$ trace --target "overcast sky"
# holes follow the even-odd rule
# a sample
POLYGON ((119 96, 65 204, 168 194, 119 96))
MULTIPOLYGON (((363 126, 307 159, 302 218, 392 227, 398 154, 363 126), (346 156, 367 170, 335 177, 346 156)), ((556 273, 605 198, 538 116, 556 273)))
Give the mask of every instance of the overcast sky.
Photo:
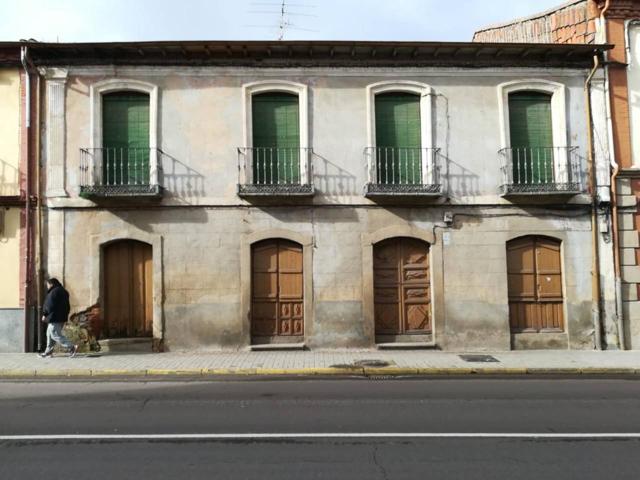
MULTIPOLYGON (((278 38, 279 0, 0 0, 0 40, 13 41, 25 38, 33 38, 42 41, 78 42, 168 40, 240 40, 274 39, 278 38)), ((562 3, 564 0, 290 0, 287 21, 293 25, 286 28, 285 39, 384 40, 456 41, 470 41, 474 31, 482 26, 540 12, 562 3)))

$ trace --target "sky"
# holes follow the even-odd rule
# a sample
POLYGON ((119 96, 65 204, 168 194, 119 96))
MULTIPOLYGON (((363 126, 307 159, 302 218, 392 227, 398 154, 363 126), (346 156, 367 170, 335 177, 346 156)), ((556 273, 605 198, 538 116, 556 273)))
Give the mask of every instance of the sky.
MULTIPOLYGON (((280 0, 0 0, 0 41, 14 41, 33 38, 40 41, 81 42, 179 40, 269 40, 278 38, 280 0)), ((386 40, 409 41, 470 41, 475 30, 487 25, 533 14, 563 3, 565 0, 288 0, 284 40, 386 40)))

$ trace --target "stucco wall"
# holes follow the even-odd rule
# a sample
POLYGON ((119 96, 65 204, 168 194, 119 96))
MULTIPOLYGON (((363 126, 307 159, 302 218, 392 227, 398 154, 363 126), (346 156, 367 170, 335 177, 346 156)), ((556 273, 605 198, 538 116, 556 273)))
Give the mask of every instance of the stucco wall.
POLYGON ((2 273, 0 276, 0 308, 16 308, 20 306, 20 290, 19 281, 20 259, 19 251, 20 241, 20 209, 0 207, 4 210, 0 216, 0 221, 3 221, 3 226, 0 232, 0 264, 2 273))
MULTIPOLYGON (((427 84, 433 88, 433 126, 434 146, 439 148, 442 171, 449 174, 445 189, 452 203, 508 203, 498 196, 498 188, 502 181, 498 151, 502 147, 498 93, 498 85, 507 81, 543 78, 566 85, 566 109, 568 130, 565 145, 576 146, 584 166, 586 154, 586 135, 583 86, 587 72, 564 72, 520 69, 484 70, 374 70, 370 72, 341 69, 315 71, 302 75, 296 70, 276 72, 268 71, 181 68, 178 76, 176 70, 157 68, 126 69, 119 69, 117 77, 141 80, 159 86, 158 146, 163 150, 164 183, 168 190, 164 204, 193 204, 235 205, 245 203, 236 196, 237 174, 237 147, 245 146, 243 119, 242 86, 255 81, 284 79, 305 84, 309 89, 309 130, 313 156, 314 184, 318 192, 312 201, 316 204, 370 204, 361 194, 366 180, 364 148, 370 146, 367 137, 367 86, 385 80, 409 80, 427 84)), ((91 142, 89 86, 112 75, 90 76, 96 69, 83 69, 80 75, 71 70, 66 87, 66 186, 72 198, 77 198, 80 149, 89 147, 91 142)), ((78 198, 76 205, 89 204, 78 198)))
POLYGON ((527 69, 474 70, 402 69, 336 69, 276 70, 205 68, 108 68, 72 69, 64 82, 64 104, 59 85, 55 86, 56 134, 62 138, 46 139, 65 145, 66 155, 55 158, 65 163, 65 189, 48 198, 46 261, 48 272, 61 278, 70 292, 74 311, 85 308, 101 299, 100 246, 117 239, 134 238, 154 245, 154 335, 170 349, 242 348, 250 344, 244 298, 251 282, 242 274, 246 259, 246 239, 269 231, 282 231, 312 239, 304 245, 305 263, 309 259, 311 289, 305 296, 305 341, 311 348, 372 347, 375 337, 370 309, 372 287, 365 241, 388 229, 421 231, 420 238, 434 238, 431 253, 435 340, 438 347, 450 350, 508 350, 512 345, 563 348, 593 348, 590 277, 590 223, 584 207, 589 198, 578 194, 565 208, 513 205, 497 193, 502 179, 498 157, 501 141, 499 85, 514 80, 544 79, 564 85, 567 134, 566 145, 577 146, 584 163, 586 140, 583 85, 587 71, 527 69), (109 208, 78 197, 79 149, 92 146, 90 85, 114 77, 147 82, 158 86, 158 146, 164 151, 165 195, 159 203, 109 208), (366 179, 364 148, 368 146, 367 86, 389 80, 420 82, 432 87, 433 144, 441 150, 445 195, 430 204, 379 205, 361 195, 366 179), (285 80, 307 84, 309 99, 309 138, 314 151, 313 182, 317 192, 314 198, 279 206, 254 205, 237 196, 237 147, 244 146, 243 86, 257 80, 285 80), (565 333, 534 342, 523 337, 512 338, 509 330, 506 265, 506 241, 527 234, 543 234, 562 240, 565 305, 565 333), (443 212, 452 210, 456 219, 443 240, 443 212))
POLYGON ((431 252, 433 303, 443 305, 435 314, 437 346, 449 350, 507 350, 511 347, 508 314, 506 262, 506 241, 519 235, 540 234, 552 236, 562 241, 566 328, 559 348, 593 348, 590 302, 590 228, 588 215, 571 216, 556 212, 542 218, 521 218, 521 209, 458 211, 446 244, 442 239, 443 228, 433 228, 443 216, 440 208, 269 207, 265 208, 204 208, 140 210, 81 210, 67 211, 65 218, 66 252, 64 282, 70 292, 73 310, 84 308, 93 302, 91 284, 101 274, 86 260, 96 254, 87 239, 97 234, 104 239, 125 237, 127 232, 137 232, 162 238, 162 249, 154 249, 154 256, 161 256, 162 273, 161 292, 153 292, 163 298, 162 313, 165 330, 165 345, 170 349, 211 349, 244 347, 249 344, 240 306, 242 289, 241 274, 242 236, 269 230, 284 230, 310 236, 312 240, 312 295, 304 300, 312 303, 313 314, 305 322, 306 343, 313 348, 366 347, 373 344, 372 327, 363 315, 363 303, 371 286, 363 283, 362 237, 393 226, 413 228, 430 235, 436 232, 431 252), (441 248, 441 253, 434 257, 435 248, 441 248))

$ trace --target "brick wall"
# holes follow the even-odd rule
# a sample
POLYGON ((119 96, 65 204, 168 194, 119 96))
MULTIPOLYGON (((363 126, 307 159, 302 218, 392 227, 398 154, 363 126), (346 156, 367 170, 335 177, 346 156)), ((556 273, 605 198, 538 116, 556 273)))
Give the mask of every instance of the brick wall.
POLYGON ((559 7, 529 17, 518 19, 504 24, 492 26, 479 30, 474 34, 473 41, 482 42, 570 43, 580 43, 587 44, 595 42, 596 28, 595 20, 599 13, 595 2, 587 0, 579 0, 567 3, 559 7))
POLYGON ((638 230, 640 226, 640 178, 618 178, 618 219, 620 258, 622 274, 622 288, 623 314, 630 327, 631 338, 626 341, 635 349, 640 347, 633 342, 637 339, 637 322, 640 317, 640 234, 638 230))

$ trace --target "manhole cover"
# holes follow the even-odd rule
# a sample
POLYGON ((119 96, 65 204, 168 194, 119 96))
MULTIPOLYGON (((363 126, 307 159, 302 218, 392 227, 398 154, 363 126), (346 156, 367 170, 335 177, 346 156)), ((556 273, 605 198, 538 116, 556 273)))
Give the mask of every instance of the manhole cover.
POLYGON ((354 362, 355 367, 356 366, 363 367, 386 367, 390 365, 390 363, 386 361, 371 359, 366 359, 362 360, 359 360, 354 362))
POLYGON ((459 357, 463 360, 467 362, 477 362, 481 363, 486 362, 499 362, 499 360, 492 356, 490 355, 467 354, 463 355, 459 355, 459 357))

